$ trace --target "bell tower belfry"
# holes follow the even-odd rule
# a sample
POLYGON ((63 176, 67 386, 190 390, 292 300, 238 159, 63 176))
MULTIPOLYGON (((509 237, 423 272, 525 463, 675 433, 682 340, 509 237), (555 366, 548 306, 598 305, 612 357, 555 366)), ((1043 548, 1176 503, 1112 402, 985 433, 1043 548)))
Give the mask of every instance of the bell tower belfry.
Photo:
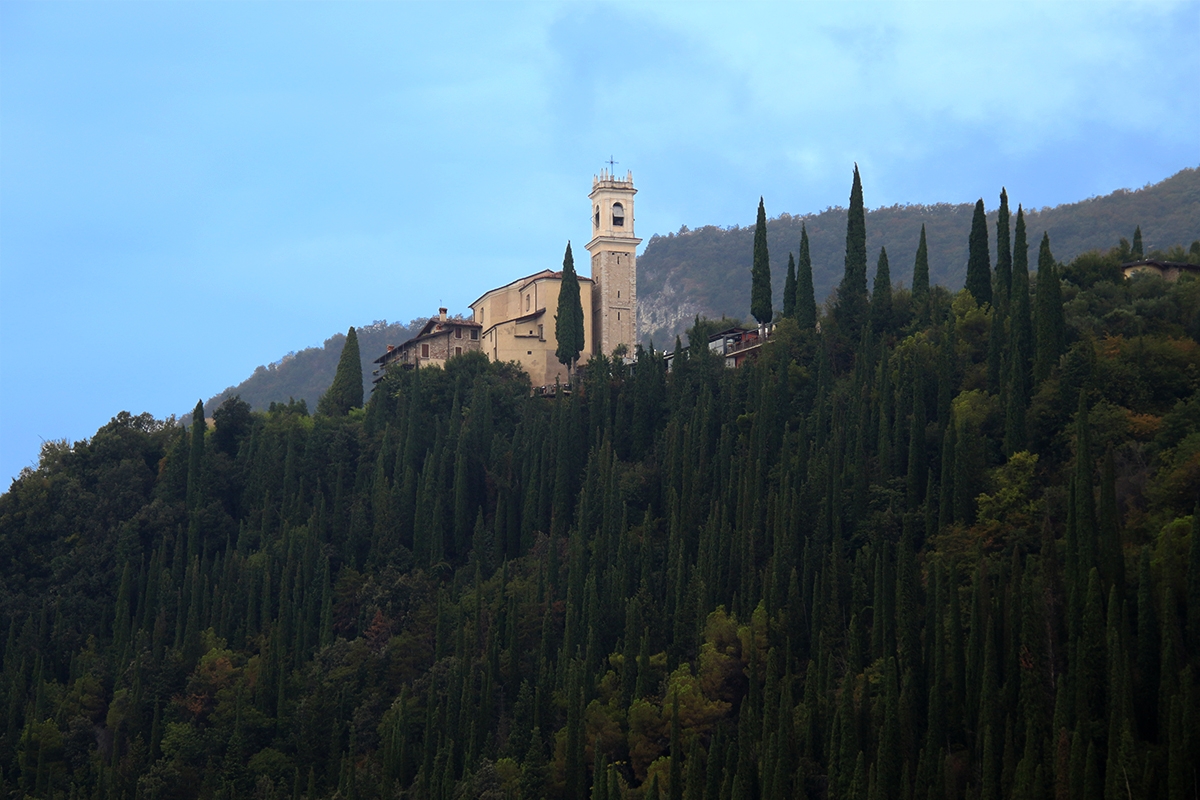
POLYGON ((621 179, 606 170, 602 170, 599 176, 594 176, 591 194, 592 237, 586 246, 591 256, 591 273, 594 283, 592 302, 593 341, 597 354, 609 355, 620 345, 624 345, 630 356, 637 341, 636 275, 636 247, 642 240, 634 236, 634 188, 631 170, 621 179))

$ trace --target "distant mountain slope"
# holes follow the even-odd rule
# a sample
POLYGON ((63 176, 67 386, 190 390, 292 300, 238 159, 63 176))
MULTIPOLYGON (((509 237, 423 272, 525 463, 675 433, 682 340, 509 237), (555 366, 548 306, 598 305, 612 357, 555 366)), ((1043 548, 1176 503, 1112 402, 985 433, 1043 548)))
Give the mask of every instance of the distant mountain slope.
MULTIPOLYGON (((696 314, 748 318, 753 226, 725 228, 710 225, 696 230, 652 237, 638 260, 639 317, 642 341, 651 340, 659 347, 670 347, 675 335, 688 327, 696 314)), ((1026 213, 1032 266, 1036 265, 1036 249, 1044 231, 1049 233, 1054 257, 1064 262, 1087 250, 1113 247, 1121 237, 1132 238, 1135 227, 1141 225, 1146 251, 1188 243, 1200 237, 1200 169, 1186 169, 1163 181, 1135 191, 1120 189, 1108 195, 1026 213)), ((869 280, 881 246, 887 247, 893 281, 909 284, 921 225, 926 225, 932 282, 958 289, 964 282, 973 203, 881 207, 867 213, 869 280)), ((847 210, 837 207, 800 216, 784 213, 767 223, 775 306, 780 309, 788 252, 798 252, 802 221, 808 228, 814 272, 814 289, 820 303, 839 283, 843 270, 847 210)), ((995 261, 995 210, 989 216, 990 250, 995 261)), ((999 186, 993 197, 985 198, 986 206, 998 205, 999 186)), ((1014 220, 1020 197, 1009 197, 1014 220)), ((870 198, 869 177, 865 189, 870 198)))
MULTIPOLYGON (((287 403, 289 399, 304 400, 310 411, 315 410, 317 402, 332 382, 345 340, 345 333, 337 333, 327 339, 321 347, 312 347, 288 354, 275 363, 258 367, 251 376, 239 384, 228 388, 207 401, 204 405, 208 416, 229 397, 238 395, 256 410, 265 410, 273 402, 287 403)), ((370 396, 373 360, 385 352, 388 344, 398 345, 414 335, 427 320, 419 319, 406 324, 380 321, 356 328, 363 366, 365 396, 370 396)))

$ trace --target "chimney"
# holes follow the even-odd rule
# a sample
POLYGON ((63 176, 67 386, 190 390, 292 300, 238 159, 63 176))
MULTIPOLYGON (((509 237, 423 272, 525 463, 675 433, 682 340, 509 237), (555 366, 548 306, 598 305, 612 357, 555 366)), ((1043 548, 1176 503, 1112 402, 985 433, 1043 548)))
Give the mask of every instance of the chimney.
POLYGON ((395 349, 394 345, 389 344, 388 346, 387 344, 387 352, 391 352, 395 349))
POLYGON ((447 319, 447 308, 439 308, 439 317, 440 321, 445 322, 447 319))

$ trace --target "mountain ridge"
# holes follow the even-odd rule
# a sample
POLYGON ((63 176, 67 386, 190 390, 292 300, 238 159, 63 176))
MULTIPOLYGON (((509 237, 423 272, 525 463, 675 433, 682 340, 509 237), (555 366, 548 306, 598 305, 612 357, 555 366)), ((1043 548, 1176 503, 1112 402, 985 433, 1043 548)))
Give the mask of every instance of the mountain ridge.
MULTIPOLYGON (((707 226, 651 237, 638 260, 640 338, 668 348, 674 336, 688 328, 695 316, 748 318, 753 226, 707 226)), ((1169 177, 1136 190, 1124 189, 1057 206, 1025 209, 1030 246, 1035 249, 1043 232, 1048 233, 1056 260, 1066 263, 1085 251, 1114 247, 1121 237, 1130 238, 1140 225, 1147 252, 1200 239, 1200 168, 1186 168, 1169 177)), ((868 254, 873 266, 882 246, 888 249, 893 281, 908 284, 922 224, 926 224, 931 282, 957 290, 965 279, 968 242, 974 203, 938 203, 883 206, 867 211, 868 254)), ((802 223, 807 227, 812 253, 814 288, 818 302, 824 301, 837 286, 843 271, 846 208, 837 206, 796 216, 786 211, 767 221, 774 303, 780 308, 788 252, 798 252, 802 223)), ((990 251, 994 260, 996 208, 988 213, 990 251)), ((1014 224, 1020 197, 1009 197, 1014 224)), ((870 193, 869 176, 865 181, 868 198, 870 193)))

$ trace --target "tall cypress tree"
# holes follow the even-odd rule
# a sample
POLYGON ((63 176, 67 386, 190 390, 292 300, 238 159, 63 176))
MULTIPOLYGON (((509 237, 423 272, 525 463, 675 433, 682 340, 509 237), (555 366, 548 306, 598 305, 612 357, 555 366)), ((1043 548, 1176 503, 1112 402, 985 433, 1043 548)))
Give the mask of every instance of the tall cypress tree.
POLYGON ((1017 215, 1009 305, 1009 324, 1008 349, 1005 360, 1005 382, 1007 389, 1005 416, 1005 450, 1008 455, 1026 448, 1026 410, 1030 393, 1029 372, 1033 348, 1028 276, 1028 251, 1023 210, 1019 204, 1017 215))
POLYGON ((1039 383, 1047 377, 1065 348, 1065 325, 1060 281, 1056 265, 1050 249, 1048 234, 1044 233, 1039 252, 1038 263, 1036 302, 1036 345, 1033 377, 1035 383, 1039 383))
POLYGON ((881 248, 878 260, 871 299, 870 312, 871 327, 876 333, 886 330, 890 325, 892 314, 892 302, 890 272, 886 248, 881 248))
POLYGON ((192 415, 192 425, 190 433, 190 444, 188 468, 186 501, 189 510, 194 510, 197 504, 202 485, 201 478, 203 463, 207 425, 202 401, 198 400, 192 415))
POLYGON ((965 288, 971 292, 977 303, 981 306, 992 301, 992 283, 986 219, 983 200, 979 199, 975 207, 969 241, 969 255, 965 288))
POLYGON ((859 330, 866 321, 868 300, 866 274, 867 263, 865 217, 862 185, 858 168, 855 163, 852 189, 850 197, 847 225, 845 263, 844 274, 838 289, 838 296, 834 311, 835 322, 845 337, 856 337, 859 330))
POLYGON ((923 322, 928 320, 929 276, 929 268, 925 226, 922 224, 918 248, 916 254, 913 273, 911 293, 914 307, 923 322))
POLYGON ((798 257, 796 286, 795 291, 795 312, 798 325, 803 329, 810 329, 816 326, 816 309, 809 241, 805 225, 802 223, 801 239, 798 257))
POLYGON ((1135 260, 1141 260, 1144 256, 1142 235, 1139 224, 1135 229, 1131 254, 1135 260))
POLYGON ((348 330, 333 382, 327 391, 318 402, 318 412, 327 416, 344 416, 353 408, 363 407, 364 394, 360 351, 355 328, 351 326, 348 330))
POLYGON ((1009 303, 1011 281, 1012 259, 1010 244, 1010 215, 1006 190, 1002 186, 997 222, 997 256, 994 287, 995 305, 1003 309, 1007 310, 1009 303))
POLYGON ((785 282, 783 304, 783 317, 795 317, 797 282, 793 254, 789 252, 787 274, 785 282))
POLYGON ((568 241, 564 256, 557 311, 555 318, 555 333, 557 341, 556 356, 559 361, 572 370, 584 347, 584 321, 578 280, 574 265, 570 242, 568 241))
POLYGON ((773 317, 770 268, 766 232, 766 216, 762 197, 758 207, 753 249, 751 313, 762 326, 769 323, 773 317))

